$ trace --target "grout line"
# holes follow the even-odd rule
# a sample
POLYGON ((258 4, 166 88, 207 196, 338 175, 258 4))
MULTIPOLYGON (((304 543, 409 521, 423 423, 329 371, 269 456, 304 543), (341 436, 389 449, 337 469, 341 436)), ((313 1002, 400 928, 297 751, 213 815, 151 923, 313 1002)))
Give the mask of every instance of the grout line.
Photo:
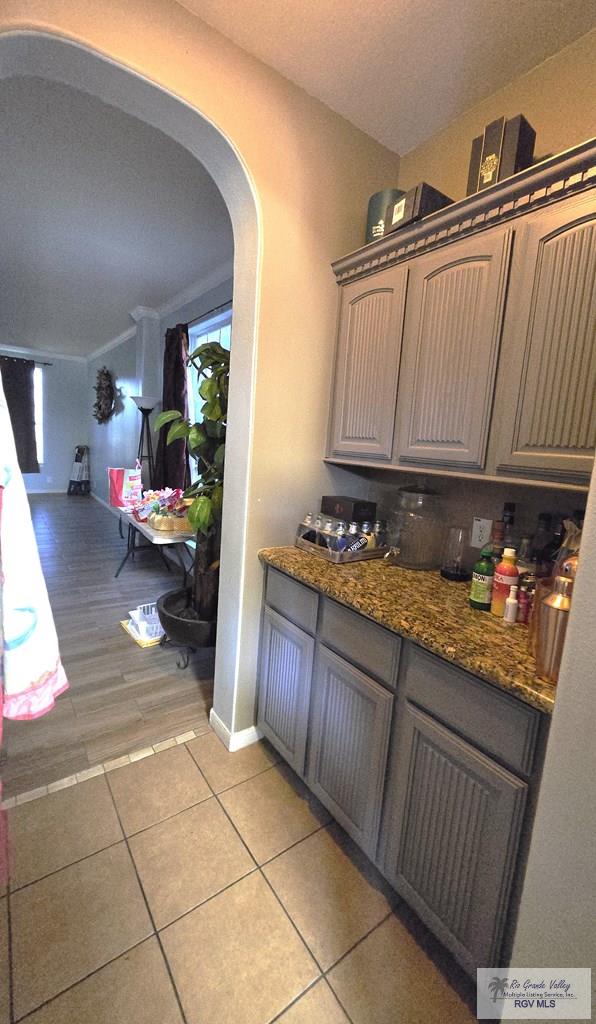
POLYGON ((87 860, 120 844, 125 840, 125 836, 123 836, 114 842, 100 848, 73 861, 52 870, 41 876, 14 888, 10 887, 10 892, 14 895, 23 891, 26 889, 71 867, 82 863, 87 860))
MULTIPOLYGON (((162 941, 156 926, 155 921, 149 903, 136 863, 129 844, 126 834, 124 839, 130 860, 132 864, 153 931, 153 933, 156 937, 160 950, 180 1012, 183 1024, 188 1024, 187 1019, 182 1003, 180 995, 176 986, 171 968, 163 947, 162 941)), ((108 782, 108 787, 114 808, 116 814, 121 828, 124 834, 124 830, 114 795, 108 782)))
POLYGON ((292 849, 299 845, 306 840, 317 834, 321 831, 329 828, 333 821, 329 821, 320 825, 311 832, 292 843, 286 848, 260 864, 259 867, 262 869, 268 866, 292 849))
POLYGON ((346 1017, 349 1024, 354 1024, 353 1018, 348 1012, 346 1007, 330 983, 326 975, 324 976, 324 982, 335 999, 337 1003, 343 1011, 346 1017))
POLYGON ((320 963, 305 938, 301 933, 293 919, 269 880, 261 869, 259 868, 260 873, 282 910, 284 914, 288 919, 297 935, 312 958, 319 972, 319 978, 324 976, 324 971, 320 963))
POLYGON ((363 935, 347 950, 324 972, 325 976, 334 970, 343 960, 378 928, 386 922, 390 917, 394 915, 394 909, 391 909, 384 917, 375 924, 363 935))
POLYGON ((26 1020, 68 992, 80 985, 103 969, 114 963, 121 958, 151 939, 154 935, 148 935, 99 966, 40 1004, 19 1018, 13 1017, 14 1024, 21 1024, 22 1021, 26 1020))
POLYGON ((275 762, 266 767, 258 770, 252 775, 247 777, 247 778, 228 786, 221 790, 218 790, 215 795, 220 796, 241 785, 254 779, 278 766, 280 762, 275 762))
POLYGON ((325 980, 321 975, 315 979, 288 1004, 277 1014, 266 1023, 269 1024, 276 1024, 283 1016, 283 1015, 297 1003, 320 982, 325 980))

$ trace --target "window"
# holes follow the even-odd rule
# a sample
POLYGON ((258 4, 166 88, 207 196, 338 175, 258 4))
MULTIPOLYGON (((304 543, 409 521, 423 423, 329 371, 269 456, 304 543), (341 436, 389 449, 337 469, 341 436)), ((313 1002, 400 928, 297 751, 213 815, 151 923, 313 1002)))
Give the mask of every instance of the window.
MULTIPOLYGON (((230 350, 231 344, 232 308, 230 304, 216 313, 200 319, 189 326, 189 352, 193 352, 200 345, 208 343, 219 343, 223 348, 230 350)), ((196 368, 189 363, 187 380, 188 390, 189 417, 191 423, 196 422, 200 412, 201 400, 198 395, 198 376, 196 368)))
POLYGON ((44 459, 43 415, 43 368, 40 366, 35 366, 33 374, 34 400, 34 421, 37 456, 38 463, 43 465, 44 459))
MULTIPOLYGON (((231 345, 232 309, 231 304, 198 320, 189 326, 189 352, 191 353, 202 344, 211 343, 218 343, 229 352, 231 345)), ((199 418, 202 400, 198 394, 198 372, 190 362, 187 371, 188 405, 190 422, 194 423, 199 418)), ((191 457, 190 462, 191 483, 195 481, 198 475, 196 461, 191 457)))

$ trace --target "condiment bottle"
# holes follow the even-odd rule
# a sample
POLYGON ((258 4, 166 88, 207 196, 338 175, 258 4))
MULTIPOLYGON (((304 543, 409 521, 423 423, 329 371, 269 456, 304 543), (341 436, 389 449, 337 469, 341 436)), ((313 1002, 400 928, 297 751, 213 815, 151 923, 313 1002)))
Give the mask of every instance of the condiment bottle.
POLYGON ((362 527, 362 533, 367 539, 367 546, 371 549, 376 547, 376 537, 373 532, 373 528, 369 522, 363 522, 362 527))
POLYGON ((505 608, 505 603, 512 585, 517 585, 519 573, 516 564, 516 553, 514 548, 505 548, 503 555, 503 560, 495 567, 491 607, 491 613, 502 618, 505 608))
POLYGON ((348 545, 346 550, 350 552, 356 552, 364 549, 368 544, 368 538, 361 533, 357 522, 354 521, 349 524, 348 537, 348 545))
POLYGON ((344 522, 340 521, 337 526, 335 533, 333 548, 338 552, 342 552, 348 547, 348 538, 346 532, 346 527, 344 522))
POLYGON ((509 547, 513 546, 514 540, 513 531, 516 505, 512 502, 506 502, 503 507, 504 540, 505 547, 509 547))
POLYGON ((506 599, 503 618, 506 625, 513 625, 517 622, 518 604, 518 600, 517 596, 518 588, 515 584, 510 587, 509 594, 506 599))
POLYGON ((493 564, 496 565, 500 562, 503 554, 504 546, 504 537, 505 525, 502 520, 498 520, 493 523, 492 540, 492 556, 493 564))
POLYGON ((524 583, 520 588, 518 598, 517 623, 528 624, 530 611, 530 602, 527 585, 524 583))
POLYGON ((487 545, 481 552, 479 558, 473 566, 472 581, 469 599, 470 606, 477 610, 490 612, 494 575, 494 565, 492 559, 492 545, 487 545))
POLYGON ((385 546, 386 542, 385 528, 385 524, 382 520, 378 520, 374 522, 373 531, 375 538, 377 547, 385 546))

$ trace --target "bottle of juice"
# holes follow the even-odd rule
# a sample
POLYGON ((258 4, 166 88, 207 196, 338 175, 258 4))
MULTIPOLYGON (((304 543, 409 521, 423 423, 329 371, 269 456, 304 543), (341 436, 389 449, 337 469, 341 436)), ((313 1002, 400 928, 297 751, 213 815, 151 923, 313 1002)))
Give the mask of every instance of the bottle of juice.
POLYGON ((519 574, 516 565, 516 553, 514 548, 505 547, 503 554, 503 559, 495 568, 491 607, 491 613, 497 616, 503 617, 505 608, 505 603, 512 585, 517 586, 519 574))
POLYGON ((371 549, 376 547, 376 535, 374 534, 372 525, 368 522, 363 522, 362 527, 362 533, 367 539, 367 547, 371 549))
POLYGON ((491 604, 494 574, 494 564, 492 560, 492 543, 482 549, 479 558, 473 566, 472 581, 469 599, 470 605, 473 609, 490 612, 491 604))

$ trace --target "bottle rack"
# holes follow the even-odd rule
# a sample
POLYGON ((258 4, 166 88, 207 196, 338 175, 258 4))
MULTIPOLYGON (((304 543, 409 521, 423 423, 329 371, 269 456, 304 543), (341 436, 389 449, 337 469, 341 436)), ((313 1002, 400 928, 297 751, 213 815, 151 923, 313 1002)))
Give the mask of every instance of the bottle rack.
MULTIPOLYGON (((342 551, 335 551, 329 548, 325 541, 326 534, 322 531, 317 530, 313 525, 300 524, 296 533, 295 546, 325 560, 337 564, 347 564, 377 558, 383 558, 391 549, 387 546, 381 546, 370 549, 364 549, 356 552, 342 551), (314 534, 322 539, 324 545, 306 539, 305 534, 314 534)), ((340 520, 332 520, 335 528, 340 520)))

